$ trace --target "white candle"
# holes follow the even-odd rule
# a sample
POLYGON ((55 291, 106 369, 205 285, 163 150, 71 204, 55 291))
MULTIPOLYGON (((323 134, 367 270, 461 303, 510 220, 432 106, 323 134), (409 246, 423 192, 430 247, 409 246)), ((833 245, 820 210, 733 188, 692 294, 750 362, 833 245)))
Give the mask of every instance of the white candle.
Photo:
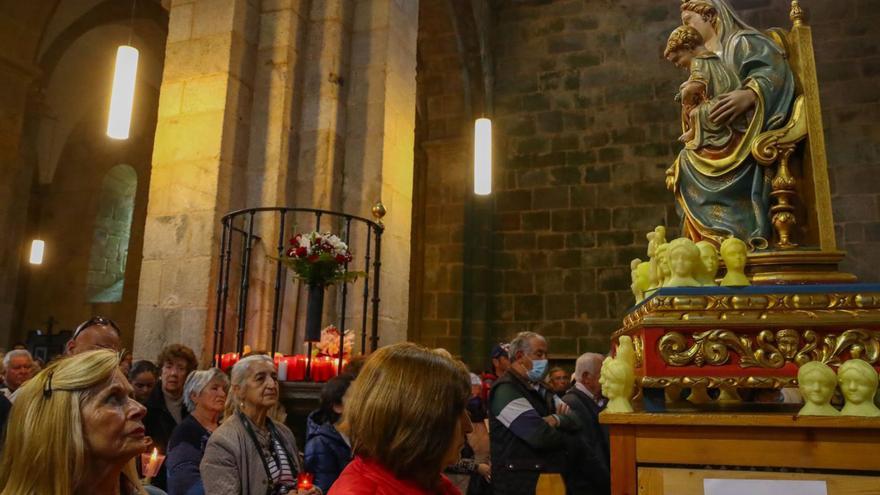
POLYGON ((282 382, 287 381, 288 369, 288 364, 286 359, 282 358, 279 363, 278 368, 278 380, 282 382))

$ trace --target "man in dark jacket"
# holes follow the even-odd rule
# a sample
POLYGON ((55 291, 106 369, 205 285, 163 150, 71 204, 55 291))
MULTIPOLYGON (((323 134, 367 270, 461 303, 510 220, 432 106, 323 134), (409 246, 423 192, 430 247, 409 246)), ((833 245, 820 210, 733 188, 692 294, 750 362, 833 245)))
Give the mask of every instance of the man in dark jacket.
POLYGON ((539 476, 543 473, 563 473, 566 469, 566 453, 576 437, 568 432, 578 430, 578 419, 571 414, 568 406, 542 383, 547 371, 547 343, 543 337, 533 332, 521 332, 510 344, 511 368, 494 383, 490 392, 490 444, 492 467, 493 493, 508 495, 534 495, 539 476))
MULTIPOLYGON (((190 348, 179 344, 172 344, 164 348, 157 361, 161 371, 161 379, 154 388, 146 403, 147 413, 144 419, 146 434, 152 438, 155 447, 163 454, 167 454, 168 442, 175 427, 189 414, 184 404, 183 392, 186 376, 197 367, 197 361, 193 352, 190 348)), ((167 486, 167 473, 164 463, 155 478, 151 481, 152 485, 165 490, 167 486)))
POLYGON ((576 457, 577 461, 572 463, 566 481, 569 491, 573 493, 596 495, 604 495, 610 493, 610 454, 608 433, 607 428, 599 423, 599 414, 604 408, 606 402, 601 395, 601 387, 598 380, 604 355, 593 353, 585 353, 577 359, 575 373, 575 384, 562 399, 579 418, 582 427, 579 433, 581 454, 576 457))

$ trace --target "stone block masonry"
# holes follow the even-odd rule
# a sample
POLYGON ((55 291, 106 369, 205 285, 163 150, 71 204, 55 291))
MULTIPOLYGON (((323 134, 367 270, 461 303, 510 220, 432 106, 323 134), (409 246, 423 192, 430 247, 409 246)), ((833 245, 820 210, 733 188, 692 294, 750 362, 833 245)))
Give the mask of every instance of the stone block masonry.
MULTIPOLYGON (((491 328, 490 339, 505 340, 523 329, 547 334, 554 357, 573 357, 585 351, 607 352, 609 337, 631 302, 629 261, 646 255, 645 232, 658 224, 679 225, 671 194, 664 189, 664 172, 676 155, 679 111, 672 97, 687 75, 661 58, 667 34, 679 23, 678 2, 649 0, 611 1, 555 0, 551 2, 505 2, 497 8, 493 30, 496 161, 488 315, 483 323, 491 328)), ((880 281, 880 188, 868 179, 880 166, 880 99, 875 88, 880 84, 880 30, 870 28, 880 21, 880 9, 863 0, 807 3, 815 40, 839 245, 850 253, 844 266, 865 281, 880 281)), ((457 226, 464 224, 462 209, 471 157, 467 135, 473 122, 450 99, 462 91, 454 37, 439 0, 421 3, 419 92, 427 100, 426 132, 417 145, 429 150, 425 166, 429 177, 424 237, 413 240, 425 249, 420 327, 422 340, 429 345, 457 346, 473 329, 462 325, 469 317, 459 303, 472 297, 460 289, 454 276, 467 270, 457 226)), ((788 26, 789 1, 731 1, 747 21, 758 27, 788 26)))

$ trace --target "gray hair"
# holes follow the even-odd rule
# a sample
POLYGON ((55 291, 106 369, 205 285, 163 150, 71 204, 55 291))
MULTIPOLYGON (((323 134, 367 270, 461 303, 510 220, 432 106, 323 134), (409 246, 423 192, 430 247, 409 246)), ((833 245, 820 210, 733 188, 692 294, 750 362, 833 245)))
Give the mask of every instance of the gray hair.
POLYGON ((3 365, 4 369, 8 369, 9 366, 12 359, 18 357, 27 357, 33 363, 33 358, 29 351, 22 349, 15 349, 6 353, 3 359, 3 365))
POLYGON ((229 385, 229 379, 219 368, 211 368, 207 370, 197 371, 191 372, 186 380, 184 388, 184 402, 187 410, 191 412, 195 410, 196 406, 192 399, 192 395, 199 396, 206 386, 214 380, 221 381, 227 388, 229 385))
POLYGON ((600 373, 601 367, 604 357, 602 354, 587 352, 578 357, 573 378, 579 382, 581 381, 584 373, 589 373, 589 375, 598 377, 600 373))
POLYGON ((522 352, 525 354, 529 353, 532 349, 531 345, 531 341, 536 338, 546 342, 546 339, 541 335, 537 333, 529 331, 525 331, 517 334, 510 343, 509 358, 512 361, 516 359, 517 352, 522 352))
MULTIPOLYGON (((241 359, 232 368, 231 373, 231 386, 237 386, 241 387, 247 380, 251 374, 253 365, 260 362, 264 362, 274 367, 274 362, 272 358, 267 355, 261 354, 254 354, 241 359)), ((239 410, 239 400, 233 393, 229 393, 227 397, 226 414, 227 416, 239 410)))

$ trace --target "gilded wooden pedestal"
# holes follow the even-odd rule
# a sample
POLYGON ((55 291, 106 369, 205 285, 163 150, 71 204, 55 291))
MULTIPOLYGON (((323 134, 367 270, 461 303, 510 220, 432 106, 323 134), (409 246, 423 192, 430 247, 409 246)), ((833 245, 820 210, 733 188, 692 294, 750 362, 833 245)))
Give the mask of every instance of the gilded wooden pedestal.
POLYGON ((796 385, 797 367, 809 361, 820 361, 835 367, 848 359, 862 359, 880 369, 880 285, 871 284, 834 285, 677 288, 664 288, 633 309, 624 319, 623 327, 613 335, 614 344, 621 335, 632 336, 636 351, 636 379, 643 388, 664 388, 672 385, 683 386, 782 388, 796 385))

